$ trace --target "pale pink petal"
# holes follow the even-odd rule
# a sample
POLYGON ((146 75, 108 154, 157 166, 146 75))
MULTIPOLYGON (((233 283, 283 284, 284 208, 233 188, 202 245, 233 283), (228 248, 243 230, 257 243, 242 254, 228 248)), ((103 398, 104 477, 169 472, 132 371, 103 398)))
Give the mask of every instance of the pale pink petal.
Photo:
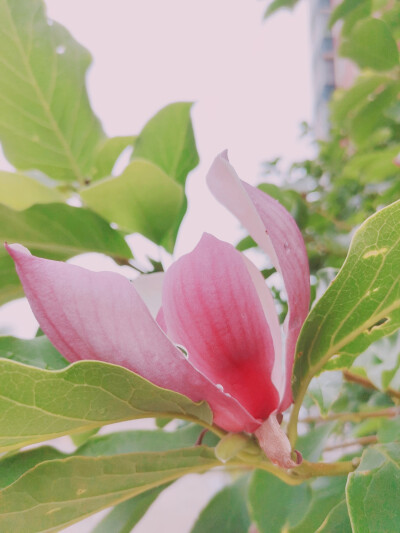
POLYGON ((307 255, 303 239, 294 219, 281 204, 258 189, 247 184, 239 179, 235 171, 228 161, 226 151, 215 159, 207 177, 208 184, 214 196, 236 216, 261 248, 267 252, 277 271, 281 273, 284 282, 288 300, 289 310, 285 322, 285 329, 287 333, 286 346, 286 386, 280 409, 284 411, 292 402, 291 377, 296 342, 302 325, 308 313, 310 296, 309 269, 307 255))
POLYGON ((163 272, 157 272, 155 273, 141 275, 134 279, 133 282, 134 287, 148 308, 152 316, 155 318, 160 310, 162 302, 162 289, 165 273, 163 272))
POLYGON ((71 362, 84 359, 95 359, 124 366, 159 386, 182 393, 195 401, 207 400, 213 410, 215 423, 227 431, 253 431, 259 424, 237 401, 223 393, 187 361, 179 349, 173 345, 158 326, 131 283, 125 278, 112 272, 92 272, 77 266, 34 257, 12 244, 6 248, 16 263, 16 268, 33 311, 43 330, 58 350, 71 362))
POLYGON ((189 354, 189 359, 193 365, 235 398, 256 418, 264 419, 278 407, 279 396, 271 380, 271 376, 274 360, 274 347, 269 327, 265 318, 262 305, 242 255, 231 245, 223 242, 208 234, 204 234, 200 242, 193 252, 184 256, 171 266, 165 276, 163 292, 163 312, 168 335, 174 342, 185 347, 189 354))
MULTIPOLYGON (((282 468, 288 469, 296 467, 300 461, 294 462, 291 456, 291 448, 290 443, 286 435, 283 431, 278 422, 276 417, 276 413, 272 413, 269 417, 255 432, 255 434, 259 442, 260 446, 271 461, 282 468)), ((300 459, 300 453, 296 456, 300 459)))

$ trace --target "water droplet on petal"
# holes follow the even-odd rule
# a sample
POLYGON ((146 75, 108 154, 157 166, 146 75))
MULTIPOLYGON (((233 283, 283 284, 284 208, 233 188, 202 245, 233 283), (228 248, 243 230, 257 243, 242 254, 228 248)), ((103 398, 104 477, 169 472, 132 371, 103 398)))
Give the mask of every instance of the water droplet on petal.
POLYGON ((224 392, 224 388, 221 384, 217 384, 216 387, 222 392, 224 392))

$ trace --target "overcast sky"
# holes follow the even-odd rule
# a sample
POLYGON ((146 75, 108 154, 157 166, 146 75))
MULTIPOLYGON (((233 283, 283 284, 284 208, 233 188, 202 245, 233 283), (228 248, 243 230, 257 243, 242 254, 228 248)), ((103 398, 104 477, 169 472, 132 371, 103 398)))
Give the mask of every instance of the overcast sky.
POLYGON ((205 174, 215 155, 225 148, 229 150, 231 160, 242 177, 251 182, 257 181, 261 161, 283 154, 295 159, 301 155, 302 148, 298 140, 300 121, 310 119, 310 61, 307 4, 303 3, 293 16, 284 11, 266 23, 261 22, 266 1, 256 0, 47 0, 49 16, 65 25, 79 41, 92 52, 94 60, 88 79, 90 96, 94 108, 109 135, 136 134, 150 117, 162 107, 173 101, 194 101, 193 118, 201 164, 188 178, 190 209, 179 240, 177 254, 191 250, 205 230, 229 239, 237 226, 211 198, 203 185, 205 174))

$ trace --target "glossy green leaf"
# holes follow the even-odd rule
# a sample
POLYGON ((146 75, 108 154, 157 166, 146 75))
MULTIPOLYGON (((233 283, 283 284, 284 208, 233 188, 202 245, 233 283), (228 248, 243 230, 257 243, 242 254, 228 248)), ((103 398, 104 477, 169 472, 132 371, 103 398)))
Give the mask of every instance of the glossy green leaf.
POLYGON ((398 503, 400 499, 400 447, 398 443, 379 445, 369 448, 364 452, 360 466, 356 471, 349 475, 349 480, 346 488, 348 509, 354 533, 392 532, 397 531, 400 521, 400 511, 398 503))
POLYGON ((46 18, 43 0, 0 0, 0 137, 6 157, 18 169, 38 169, 53 178, 83 182, 92 166, 95 147, 104 136, 101 127, 90 106, 85 86, 85 75, 91 61, 90 55, 85 48, 78 44, 64 27, 46 18))
POLYGON ((347 507, 346 501, 344 499, 339 503, 331 510, 322 524, 316 531, 316 533, 352 533, 352 529, 348 512, 347 507))
POLYGON ((337 277, 311 311, 303 326, 298 343, 294 372, 293 392, 296 398, 300 392, 304 394, 311 378, 319 372, 330 358, 344 354, 356 356, 361 353, 374 341, 397 330, 400 325, 400 280, 398 274, 398 266, 400 262, 400 240, 397 229, 400 224, 400 201, 383 209, 372 216, 358 229, 354 236, 345 262, 337 277))
POLYGON ((0 357, 44 369, 55 370, 65 368, 69 364, 50 342, 47 337, 43 335, 29 340, 8 336, 0 337, 0 357))
POLYGON ((50 439, 61 435, 84 431, 118 421, 159 416, 171 416, 177 418, 184 418, 210 424, 212 420, 212 412, 205 402, 195 403, 180 394, 157 387, 139 376, 121 367, 97 361, 82 361, 71 365, 61 371, 49 371, 27 366, 8 360, 0 360, 0 370, 2 377, 0 384, 0 449, 3 451, 50 439))
POLYGON ((246 497, 248 477, 244 476, 231 485, 226 487, 216 494, 201 512, 190 533, 208 533, 212 532, 225 533, 248 533, 250 525, 250 519, 246 503, 246 497))
POLYGON ((159 495, 166 487, 168 485, 162 485, 159 487, 153 488, 115 506, 107 515, 90 533, 130 533, 135 525, 136 525, 145 514, 149 508, 159 495))
MULTIPOLYGON (((314 532, 318 530, 327 519, 333 508, 345 500, 345 496, 346 476, 339 476, 337 477, 322 477, 317 479, 311 483, 311 499, 309 504, 301 521, 294 527, 289 529, 290 533, 297 533, 314 532)), ((343 533, 347 531, 343 529, 343 533)))
POLYGON ((0 205, 0 241, 11 243, 20 243, 30 249, 32 253, 56 259, 65 259, 88 251, 103 253, 116 258, 131 258, 131 251, 120 233, 112 229, 107 222, 96 214, 86 209, 56 203, 52 204, 35 205, 23 211, 16 211, 0 205))
POLYGON ((88 206, 111 222, 117 223, 120 228, 126 231, 140 233, 159 244, 165 235, 175 222, 182 206, 184 192, 182 187, 157 166, 149 161, 141 160, 135 160, 128 166, 120 176, 107 178, 83 190, 81 196, 88 206))
POLYGON ((342 45, 340 49, 341 55, 348 57, 356 62, 362 68, 370 68, 379 71, 383 71, 390 70, 399 64, 399 53, 396 42, 391 33, 390 29, 384 21, 374 18, 369 18, 359 22, 353 29, 348 39, 342 45))
POLYGON ((192 103, 188 102, 177 102, 169 105, 160 110, 156 115, 149 120, 140 133, 136 140, 133 154, 134 158, 145 159, 154 163, 158 166, 170 177, 182 185, 184 185, 188 173, 198 165, 199 159, 196 147, 190 114, 192 103))
POLYGON ((293 9, 297 3, 299 1, 297 0, 273 0, 269 5, 267 9, 264 14, 264 19, 268 18, 277 11, 281 9, 293 9))
POLYGON ((19 531, 29 533, 57 530, 100 510, 122 502, 136 495, 174 480, 190 472, 202 472, 219 465, 212 450, 204 447, 197 447, 187 449, 153 453, 132 453, 107 457, 74 457, 44 462, 29 470, 12 484, 0 491, 0 531, 19 531))
POLYGON ((36 203, 43 203, 62 202, 64 197, 54 188, 47 187, 36 180, 28 176, 21 173, 16 173, 0 171, 0 203, 17 210, 25 209, 36 203))
POLYGON ((118 158, 125 149, 129 147, 133 147, 135 142, 136 136, 117 136, 104 140, 99 146, 95 156, 94 166, 92 172, 92 179, 98 179, 104 177, 111 176, 113 168, 118 158))
POLYGON ((249 488, 248 502, 251 518, 255 523, 260 533, 280 533, 287 530, 301 519, 308 506, 310 498, 310 490, 307 484, 292 486, 286 484, 273 475, 263 471, 257 470, 252 477, 249 488))

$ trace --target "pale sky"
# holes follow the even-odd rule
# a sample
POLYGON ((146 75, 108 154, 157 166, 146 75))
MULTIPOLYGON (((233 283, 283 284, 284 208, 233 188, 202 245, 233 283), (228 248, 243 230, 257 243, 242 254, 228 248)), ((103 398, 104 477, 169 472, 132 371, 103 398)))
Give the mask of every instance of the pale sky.
MULTIPOLYGON (((162 107, 174 101, 196 101, 193 111, 194 129, 201 161, 199 167, 190 174, 187 184, 189 207, 178 241, 176 255, 191 251, 204 231, 235 243, 240 235, 239 224, 211 196, 205 186, 205 175, 214 157, 227 147, 231 161, 242 178, 253 183, 259 183, 261 162, 282 155, 293 161, 304 156, 305 145, 299 142, 299 122, 310 121, 311 111, 310 58, 307 2, 301 2, 294 14, 286 12, 279 13, 266 23, 261 22, 266 2, 258 0, 46 0, 48 15, 66 26, 78 40, 91 51, 94 61, 88 77, 90 99, 109 136, 138 133, 147 120, 162 107)), ((163 533, 188 533, 195 515, 220 484, 212 473, 192 481, 181 480, 171 497, 167 493, 156 502, 152 512, 134 529, 139 533, 152 533, 158 529, 156 516, 162 517, 163 533), (182 511, 192 509, 192 515, 182 511)), ((11 333, 26 336, 34 333, 35 326, 26 306, 19 303, 6 304, 0 311, 0 333, 11 333)), ((96 256, 80 262, 92 268, 107 268, 111 263, 99 262, 96 256)), ((68 529, 70 533, 89 532, 91 519, 68 529)), ((0 168, 7 168, 6 163, 0 158, 0 168)))

